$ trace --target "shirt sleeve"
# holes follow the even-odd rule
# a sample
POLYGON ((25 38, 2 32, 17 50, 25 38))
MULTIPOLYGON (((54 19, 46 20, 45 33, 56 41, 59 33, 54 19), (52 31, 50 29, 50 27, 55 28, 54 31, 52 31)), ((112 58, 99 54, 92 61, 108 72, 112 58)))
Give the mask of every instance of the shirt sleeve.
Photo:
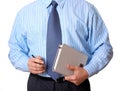
POLYGON ((91 58, 89 62, 84 68, 88 72, 89 76, 91 76, 97 73, 101 70, 108 64, 111 59, 113 55, 113 52, 112 47, 110 43, 109 38, 108 31, 100 15, 95 7, 91 7, 93 8, 90 10, 89 17, 89 21, 88 19, 89 25, 88 23, 89 31, 89 42, 91 54, 92 55, 91 58))
POLYGON ((29 58, 28 56, 28 52, 29 50, 27 44, 26 37, 26 33, 24 27, 21 25, 25 25, 23 24, 23 20, 22 17, 18 14, 20 13, 18 13, 14 23, 13 28, 11 33, 10 38, 8 43, 10 48, 9 54, 8 56, 11 62, 14 66, 15 68, 23 71, 29 71, 28 68, 27 63, 29 58))

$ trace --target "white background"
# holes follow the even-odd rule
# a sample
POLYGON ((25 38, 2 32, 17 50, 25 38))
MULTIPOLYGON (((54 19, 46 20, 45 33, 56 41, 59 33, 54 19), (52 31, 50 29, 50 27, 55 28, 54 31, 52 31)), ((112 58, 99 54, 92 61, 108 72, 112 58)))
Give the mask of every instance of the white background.
MULTIPOLYGON (((114 50, 114 56, 110 63, 109 63, 107 67, 97 74, 90 78, 91 86, 92 91, 120 91, 120 51, 120 29, 120 8, 120 4, 118 1, 120 0, 87 0, 90 2, 95 5, 102 17, 109 31, 110 40, 114 50)), ((8 41, 9 37, 13 24, 15 17, 17 13, 22 7, 31 2, 35 0, 0 0, 0 91, 27 91, 26 87, 27 85, 28 73, 17 70, 13 67, 8 58, 8 52, 9 50, 8 45, 8 41)))

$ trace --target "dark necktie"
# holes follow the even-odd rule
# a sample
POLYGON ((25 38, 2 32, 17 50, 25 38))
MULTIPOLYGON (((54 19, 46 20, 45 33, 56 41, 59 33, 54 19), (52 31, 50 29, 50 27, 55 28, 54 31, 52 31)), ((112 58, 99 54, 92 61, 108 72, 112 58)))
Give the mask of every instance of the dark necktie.
POLYGON ((48 22, 47 37, 47 51, 46 49, 47 57, 47 70, 49 75, 55 80, 60 76, 60 75, 52 71, 52 67, 54 59, 55 58, 58 47, 62 42, 61 33, 60 23, 58 13, 56 9, 56 8, 58 4, 54 1, 52 1, 51 4, 52 4, 52 8, 51 12, 49 16, 48 22))

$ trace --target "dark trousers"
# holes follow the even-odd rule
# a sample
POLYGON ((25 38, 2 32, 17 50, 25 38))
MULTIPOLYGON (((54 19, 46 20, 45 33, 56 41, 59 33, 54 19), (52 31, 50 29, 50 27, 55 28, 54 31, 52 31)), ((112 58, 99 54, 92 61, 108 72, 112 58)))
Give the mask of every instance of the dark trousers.
POLYGON ((74 84, 67 81, 61 82, 56 82, 50 78, 46 78, 38 76, 39 75, 30 74, 28 81, 27 91, 90 91, 90 85, 88 79, 83 82, 83 83, 78 86, 74 85, 74 84))

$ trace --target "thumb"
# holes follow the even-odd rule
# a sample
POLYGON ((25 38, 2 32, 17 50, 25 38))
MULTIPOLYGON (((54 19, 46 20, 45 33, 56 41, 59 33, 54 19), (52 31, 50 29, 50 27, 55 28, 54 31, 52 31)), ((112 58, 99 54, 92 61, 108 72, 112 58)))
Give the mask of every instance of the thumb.
POLYGON ((40 56, 36 56, 37 59, 41 60, 42 58, 40 56))
POLYGON ((68 64, 67 67, 69 70, 73 71, 77 68, 75 66, 68 64))

